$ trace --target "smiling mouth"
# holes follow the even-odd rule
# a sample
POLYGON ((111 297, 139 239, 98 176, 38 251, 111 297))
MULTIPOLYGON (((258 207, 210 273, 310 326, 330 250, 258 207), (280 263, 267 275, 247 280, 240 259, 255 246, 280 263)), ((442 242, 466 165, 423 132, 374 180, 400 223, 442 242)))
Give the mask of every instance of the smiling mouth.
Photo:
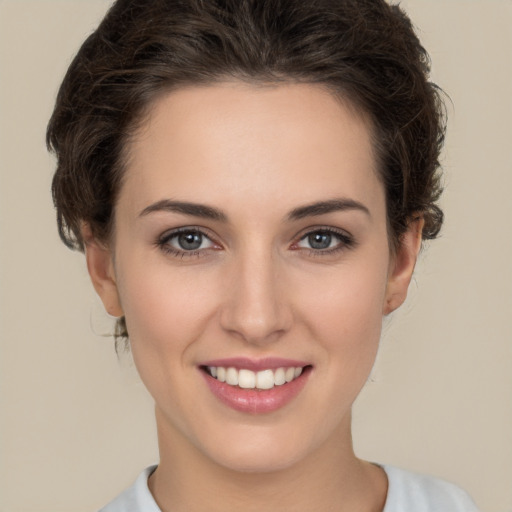
POLYGON ((304 371, 312 367, 310 365, 303 367, 299 366, 295 367, 282 367, 275 369, 267 369, 256 372, 248 369, 238 369, 233 367, 213 366, 203 366, 200 368, 210 376, 220 382, 228 384, 230 386, 241 389, 269 390, 277 386, 283 386, 293 381, 302 375, 304 371))

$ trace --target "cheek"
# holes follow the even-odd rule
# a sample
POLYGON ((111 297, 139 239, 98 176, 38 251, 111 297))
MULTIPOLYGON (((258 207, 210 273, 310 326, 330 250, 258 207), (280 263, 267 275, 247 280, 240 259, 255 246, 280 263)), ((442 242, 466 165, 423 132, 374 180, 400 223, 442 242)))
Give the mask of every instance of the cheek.
POLYGON ((197 339, 214 314, 216 296, 211 279, 203 279, 201 275, 196 275, 192 281, 190 273, 177 270, 163 264, 153 264, 146 258, 142 265, 136 260, 127 260, 118 272, 120 295, 134 356, 150 354, 157 356, 168 352, 174 354, 173 361, 178 362, 187 356, 186 348, 197 339))
POLYGON ((323 286, 318 280, 314 286, 305 286, 316 291, 312 294, 311 292, 299 291, 296 296, 302 297, 304 311, 309 311, 308 318, 320 329, 330 338, 348 339, 354 336, 361 336, 364 340, 366 331, 373 332, 376 326, 380 327, 382 320, 382 309, 386 287, 386 266, 382 265, 374 267, 361 265, 359 269, 354 266, 348 267, 325 277, 323 286), (313 322, 313 317, 319 320, 313 322))
POLYGON ((303 290, 298 290, 296 296, 302 298, 301 308, 304 313, 302 316, 312 337, 322 346, 325 364, 334 371, 329 374, 344 382, 344 387, 358 390, 366 381, 374 363, 380 340, 382 324, 382 309, 386 291, 387 261, 379 261, 372 264, 367 259, 365 264, 351 265, 340 269, 324 280, 323 285, 317 281, 315 288, 309 287, 317 292, 308 294, 303 290))
MULTIPOLYGON (((180 272, 165 265, 150 265, 145 257, 143 266, 125 260, 124 267, 119 269, 120 294, 127 325, 133 359, 141 379, 157 404, 163 406, 172 423, 184 431, 190 428, 184 419, 190 415, 201 414, 189 411, 189 390, 195 389, 197 376, 195 369, 194 348, 215 315, 215 294, 212 280, 205 280, 199 275, 191 281, 190 273, 180 272)), ((197 417, 197 422, 201 425, 201 418, 197 417)))

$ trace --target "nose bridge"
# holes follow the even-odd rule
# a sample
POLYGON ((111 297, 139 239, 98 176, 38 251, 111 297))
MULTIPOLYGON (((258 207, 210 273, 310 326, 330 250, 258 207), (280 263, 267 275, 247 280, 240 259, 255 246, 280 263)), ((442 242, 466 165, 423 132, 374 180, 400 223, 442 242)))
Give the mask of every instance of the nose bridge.
POLYGON ((247 341, 253 343, 263 343, 273 339, 288 328, 290 317, 279 277, 279 262, 268 245, 259 243, 246 247, 233 257, 228 284, 228 295, 222 314, 222 323, 224 328, 231 332, 236 333, 247 341))

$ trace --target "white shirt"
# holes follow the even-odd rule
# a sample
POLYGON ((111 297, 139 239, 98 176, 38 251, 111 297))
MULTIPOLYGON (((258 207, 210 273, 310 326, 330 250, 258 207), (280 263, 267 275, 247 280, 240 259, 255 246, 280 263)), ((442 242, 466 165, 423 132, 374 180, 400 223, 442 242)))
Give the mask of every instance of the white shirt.
MULTIPOLYGON (((383 465, 388 479, 388 490, 386 502, 383 512, 479 512, 470 497, 463 490, 448 482, 432 477, 418 474, 391 466, 383 465)), ((132 486, 98 512, 161 512, 148 488, 148 478, 157 466, 150 466, 142 472, 132 486)))

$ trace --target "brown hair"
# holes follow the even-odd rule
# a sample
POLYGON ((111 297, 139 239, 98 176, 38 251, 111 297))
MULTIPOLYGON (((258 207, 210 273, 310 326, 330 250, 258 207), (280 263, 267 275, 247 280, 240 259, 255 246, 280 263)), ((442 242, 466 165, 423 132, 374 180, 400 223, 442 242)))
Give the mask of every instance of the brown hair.
POLYGON ((439 156, 444 137, 444 107, 437 86, 429 81, 429 57, 416 36, 409 19, 399 7, 379 0, 119 0, 111 8, 95 32, 87 38, 69 68, 60 88, 47 133, 47 146, 57 154, 57 167, 52 186, 60 236, 67 246, 83 251, 84 245, 80 230, 83 221, 89 224, 95 237, 108 242, 123 170, 123 148, 155 98, 170 89, 191 84, 206 84, 232 78, 252 82, 276 83, 285 81, 321 84, 346 99, 369 116, 373 124, 378 167, 385 189, 390 239, 395 248, 413 215, 424 217, 423 239, 436 238, 444 217, 436 202, 441 194, 439 156))

